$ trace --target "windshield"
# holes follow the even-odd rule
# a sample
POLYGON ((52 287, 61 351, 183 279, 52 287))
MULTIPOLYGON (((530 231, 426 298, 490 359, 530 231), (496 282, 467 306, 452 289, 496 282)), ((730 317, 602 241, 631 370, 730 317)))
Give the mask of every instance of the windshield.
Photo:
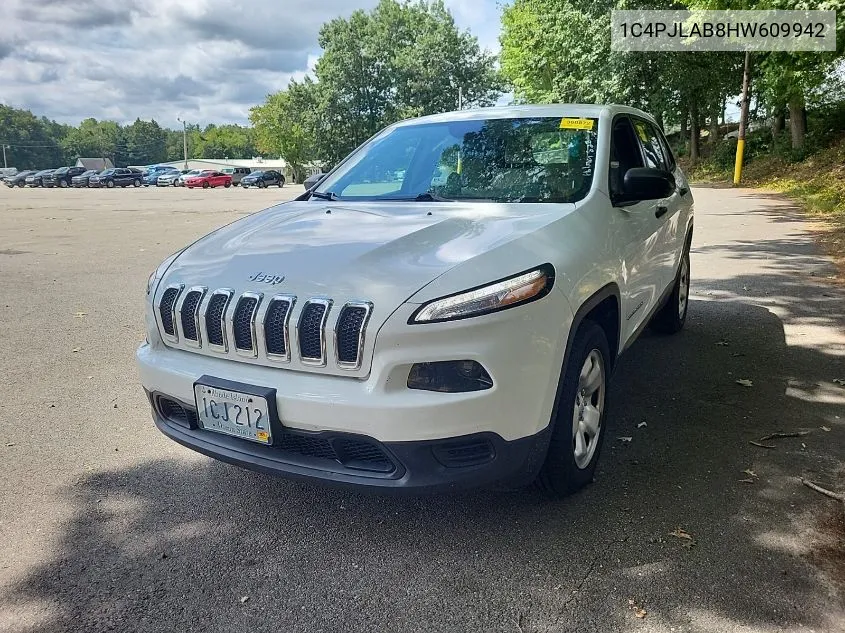
POLYGON ((263 175, 265 173, 262 171, 254 171, 250 173, 249 176, 259 177, 263 175))
POLYGON ((590 189, 594 169, 598 123, 596 119, 545 117, 457 121, 401 126, 379 136, 357 151, 345 164, 319 184, 315 191, 344 200, 412 200, 422 198, 508 202, 571 202, 582 199, 590 189))

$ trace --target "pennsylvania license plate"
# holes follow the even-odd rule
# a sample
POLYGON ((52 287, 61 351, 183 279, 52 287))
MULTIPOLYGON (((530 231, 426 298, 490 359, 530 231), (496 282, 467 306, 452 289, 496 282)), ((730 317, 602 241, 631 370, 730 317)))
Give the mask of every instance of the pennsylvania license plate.
POLYGON ((252 394, 195 383, 194 387, 199 425, 204 429, 242 438, 264 444, 271 444, 272 440, 270 418, 270 408, 266 398, 252 394))

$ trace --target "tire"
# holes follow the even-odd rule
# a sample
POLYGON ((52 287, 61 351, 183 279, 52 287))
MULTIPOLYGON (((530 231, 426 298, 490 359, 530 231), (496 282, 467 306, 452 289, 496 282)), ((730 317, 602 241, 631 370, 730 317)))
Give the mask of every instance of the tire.
POLYGON ((259 180, 257 184, 258 184, 258 188, 262 189, 267 187, 267 185, 263 180, 259 180))
POLYGON ((278 186, 280 189, 284 187, 285 181, 283 178, 279 180, 278 185, 278 186))
POLYGON ((141 184, 140 180, 136 179, 133 182, 134 187, 136 187, 136 188, 141 186, 141 184))
POLYGON ((20 188, 24 188, 25 186, 25 182, 20 182, 16 185, 20 188))
POLYGON ((108 180, 106 184, 106 187, 109 188, 114 188, 115 184, 113 180, 108 180))
POLYGON ((688 311, 690 275, 689 248, 685 248, 681 258, 672 291, 665 304, 654 316, 650 325, 655 331, 665 334, 673 334, 679 332, 684 326, 688 311))
POLYGON ((210 186, 210 184, 206 181, 204 182, 203 182, 202 186, 204 189, 208 189, 210 186))
POLYGON ((226 188, 230 188, 232 185, 233 184, 228 182, 224 184, 225 189, 226 188))
POLYGON ((580 325, 573 340, 569 356, 561 378, 559 397, 551 422, 553 426, 547 454, 536 483, 544 491, 555 497, 562 497, 572 494, 592 481, 596 465, 600 455, 606 428, 607 390, 611 364, 609 347, 604 330, 596 323, 585 319, 580 325), (582 400, 584 393, 588 396, 582 400))
POLYGON ((63 180, 58 180, 60 188, 68 188, 69 185, 68 185, 67 181, 63 180))

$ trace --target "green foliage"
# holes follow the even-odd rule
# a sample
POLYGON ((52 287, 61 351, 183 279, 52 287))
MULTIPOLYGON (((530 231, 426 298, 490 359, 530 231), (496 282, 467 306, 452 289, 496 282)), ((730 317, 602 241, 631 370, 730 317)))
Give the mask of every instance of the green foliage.
POLYGON ((476 39, 467 32, 458 30, 451 15, 440 0, 408 2, 382 0, 371 12, 356 11, 348 18, 337 18, 325 24, 320 31, 319 42, 324 51, 315 68, 316 81, 293 82, 286 91, 268 96, 266 102, 252 110, 251 119, 256 129, 259 148, 278 150, 291 165, 302 165, 316 161, 327 166, 334 164, 383 127, 400 119, 456 109, 459 86, 463 91, 465 105, 490 105, 503 88, 491 55, 480 49, 476 39))
POLYGON ((47 165, 59 164, 65 160, 61 139, 67 132, 66 128, 54 122, 38 118, 28 111, 14 108, 0 104, 0 143, 7 145, 5 152, 7 165, 22 169, 37 168, 47 165))
POLYGON ((265 153, 281 156, 291 168, 295 182, 301 182, 305 177, 305 167, 314 160, 316 155, 315 151, 317 139, 322 137, 317 120, 320 88, 307 77, 302 83, 291 81, 287 90, 269 95, 264 104, 251 108, 250 119, 254 126, 257 146, 265 153))

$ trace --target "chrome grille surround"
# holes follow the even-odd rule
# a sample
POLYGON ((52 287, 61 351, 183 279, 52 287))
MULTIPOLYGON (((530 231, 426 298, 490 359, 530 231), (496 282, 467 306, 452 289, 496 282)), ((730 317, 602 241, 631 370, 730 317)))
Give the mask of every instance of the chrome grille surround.
POLYGON ((268 294, 252 291, 237 293, 231 288, 210 289, 206 286, 172 283, 159 290, 158 299, 152 307, 161 337, 168 346, 211 356, 223 357, 270 366, 287 365, 294 369, 327 368, 336 375, 357 372, 363 368, 367 347, 367 332, 374 309, 373 302, 354 299, 336 304, 332 298, 318 295, 302 300, 295 295, 286 293, 268 294), (170 325, 170 334, 164 327, 170 325))
POLYGON ((227 330, 226 319, 229 305, 234 294, 234 290, 226 288, 216 290, 210 294, 207 300, 202 303, 200 325, 201 323, 201 334, 208 343, 208 348, 213 351, 223 353, 228 353, 228 347, 227 330), (208 325, 209 311, 210 307, 216 296, 223 296, 225 299, 223 303, 218 325, 220 329, 220 338, 223 344, 217 344, 212 341, 212 337, 209 333, 208 325))
POLYGON ((231 330, 233 345, 237 354, 247 357, 256 358, 258 354, 258 350, 256 332, 256 315, 263 297, 263 293, 243 292, 236 302, 231 302, 230 309, 231 315, 227 320, 227 325, 231 330), (236 318, 241 308, 241 304, 246 304, 251 301, 255 301, 247 315, 248 323, 246 326, 250 341, 250 347, 240 347, 238 343, 238 334, 241 327, 239 323, 236 323, 236 318))
POLYGON ((290 322, 297 298, 296 296, 287 294, 278 294, 271 297, 258 312, 257 319, 257 348, 264 350, 267 359, 276 362, 290 363, 291 359, 291 349, 290 322), (268 317, 275 317, 275 313, 271 312, 272 308, 280 304, 288 305, 282 320, 281 331, 282 341, 284 348, 283 353, 277 350, 271 351, 270 337, 272 333, 268 331, 268 317))
POLYGON ((333 331, 335 355, 336 364, 340 368, 346 370, 358 370, 361 366, 365 340, 365 334, 369 319, 374 305, 370 302, 358 301, 353 301, 345 303, 339 313, 333 331), (357 355, 355 361, 341 360, 341 350, 338 339, 338 331, 342 324, 344 314, 347 309, 362 309, 365 311, 357 333, 357 355))
POLYGON ((189 288, 181 296, 178 302, 178 307, 176 311, 179 315, 178 322, 181 329, 183 338, 186 345, 193 347, 201 348, 203 340, 200 324, 200 310, 208 288, 201 286, 194 286, 189 288), (185 305, 193 294, 198 292, 199 298, 195 304, 193 310, 187 315, 184 310, 185 305), (186 333, 185 328, 185 320, 192 320, 196 339, 189 338, 186 333))
POLYGON ((301 311, 297 328, 300 360, 305 365, 317 367, 325 367, 327 362, 325 329, 329 314, 333 303, 331 299, 319 297, 320 298, 310 298, 304 303, 301 311), (307 317, 309 308, 311 305, 324 307, 319 324, 319 356, 305 356, 302 352, 304 322, 307 317))
POLYGON ((177 304, 184 288, 184 284, 169 284, 163 291, 158 305, 156 311, 157 320, 163 338, 167 341, 174 343, 179 343, 179 334, 177 318, 177 304), (166 298, 171 295, 175 290, 175 294, 169 304, 166 314, 169 321, 172 332, 167 331, 165 319, 165 313, 162 312, 166 298))

